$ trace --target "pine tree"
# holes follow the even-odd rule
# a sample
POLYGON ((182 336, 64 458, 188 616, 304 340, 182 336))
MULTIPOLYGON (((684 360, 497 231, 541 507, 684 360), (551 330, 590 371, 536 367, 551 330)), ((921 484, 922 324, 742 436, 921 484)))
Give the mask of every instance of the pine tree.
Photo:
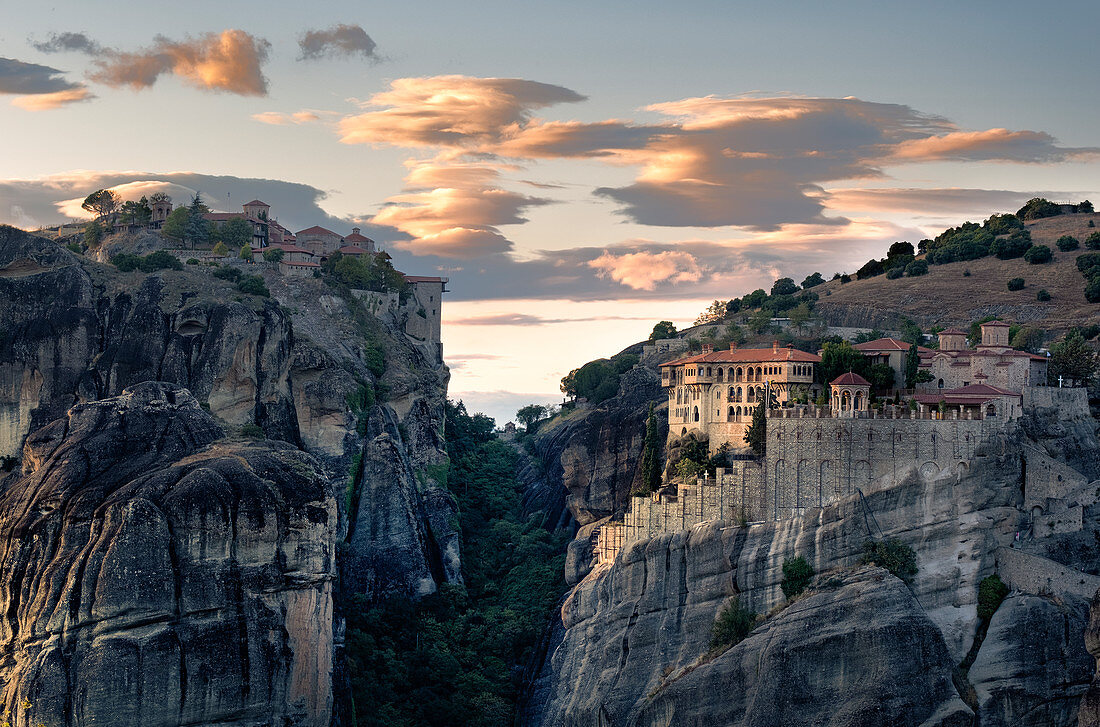
POLYGON ((905 387, 911 389, 915 387, 920 359, 917 344, 911 345, 906 358, 905 369, 905 387))
POLYGON ((655 416, 653 402, 649 408, 642 458, 642 467, 643 489, 647 492, 654 492, 660 487, 661 481, 660 454, 660 446, 657 421, 655 416))
POLYGON ((203 215, 210 210, 201 198, 201 193, 196 193, 193 198, 189 210, 189 217, 185 235, 193 250, 197 244, 205 244, 209 236, 209 230, 207 222, 203 215))
POLYGON ((766 406, 762 401, 754 410, 750 426, 746 432, 744 439, 756 455, 764 455, 766 447, 766 406))

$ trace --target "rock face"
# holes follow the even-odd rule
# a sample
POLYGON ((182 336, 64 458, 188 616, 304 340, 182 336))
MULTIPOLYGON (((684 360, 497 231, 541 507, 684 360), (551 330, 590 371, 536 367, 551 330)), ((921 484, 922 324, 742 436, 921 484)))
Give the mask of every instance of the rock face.
POLYGON ((1098 591, 1091 604, 1088 621, 1084 634, 1085 645, 1089 653, 1095 660, 1095 668, 1090 686, 1081 701, 1079 716, 1079 727, 1100 727, 1100 591, 1098 591))
MULTIPOLYGON (((649 368, 637 367, 621 375, 619 394, 593 408, 580 410, 555 420, 536 433, 535 446, 539 457, 546 465, 546 481, 561 482, 568 493, 567 506, 579 525, 585 525, 611 514, 626 504, 632 490, 641 483, 640 461, 649 403, 663 399, 659 376, 649 368)), ((667 427, 666 403, 658 406, 657 419, 664 428, 660 433, 660 441, 665 442, 667 427)))
POLYGON ((169 725, 197 724, 248 725, 259 724, 328 725, 332 709, 332 594, 337 513, 332 487, 315 459, 285 443, 226 441, 219 425, 185 389, 169 384, 144 382, 113 398, 79 405, 26 440, 22 472, 9 474, 0 497, 0 613, 0 684, 16 725, 59 724, 169 725))

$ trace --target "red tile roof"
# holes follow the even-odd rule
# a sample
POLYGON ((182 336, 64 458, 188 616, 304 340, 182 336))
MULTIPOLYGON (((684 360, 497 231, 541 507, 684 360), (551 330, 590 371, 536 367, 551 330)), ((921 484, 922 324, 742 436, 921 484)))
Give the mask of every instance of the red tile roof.
POLYGON ((261 206, 270 208, 271 206, 257 199, 246 203, 242 206, 261 206))
POLYGON ((684 364, 704 362, 709 363, 754 363, 777 362, 797 362, 820 363, 820 356, 796 349, 786 347, 778 348, 773 347, 759 349, 749 348, 730 350, 725 350, 698 354, 677 360, 661 364, 660 367, 676 366, 684 364))
POLYGON ((312 227, 302 230, 296 233, 297 235, 310 234, 326 234, 338 237, 341 237, 336 233, 320 226, 312 226, 312 227))
POLYGON ((984 384, 973 384, 964 387, 927 394, 917 394, 913 398, 922 404, 937 404, 941 402, 958 405, 973 405, 982 404, 995 398, 1004 397, 1021 397, 1019 393, 984 384))
POLYGON ((941 330, 939 335, 961 335, 966 336, 969 334, 956 328, 950 328, 942 331, 941 330))
POLYGON ((988 321, 979 325, 985 327, 1010 327, 1010 324, 1002 321, 988 321))
POLYGON ((830 385, 837 386, 870 386, 870 382, 861 376, 852 372, 848 372, 839 376, 830 383, 830 385))
POLYGON ((345 241, 351 243, 357 243, 362 242, 373 243, 373 240, 364 236, 361 234, 353 232, 353 233, 349 235, 344 238, 345 241))

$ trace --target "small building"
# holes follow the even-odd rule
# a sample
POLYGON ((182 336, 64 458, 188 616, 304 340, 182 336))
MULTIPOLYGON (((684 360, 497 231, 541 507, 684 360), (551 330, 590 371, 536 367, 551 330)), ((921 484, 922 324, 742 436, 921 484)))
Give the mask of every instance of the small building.
MULTIPOLYGON (((882 363, 890 366, 893 370, 895 375, 894 388, 899 389, 905 388, 906 361, 911 345, 907 342, 892 338, 886 337, 863 343, 854 344, 854 348, 858 350, 873 363, 882 363)), ((926 347, 918 346, 918 355, 922 353, 929 354, 934 351, 926 347)))
POLYGON ((151 212, 150 224, 155 229, 160 229, 171 213, 173 209, 173 204, 170 199, 157 199, 149 204, 151 212))
POLYGON ((312 226, 296 233, 295 244, 310 251, 316 255, 322 257, 326 256, 336 251, 344 245, 344 238, 336 233, 320 226, 312 226))
POLYGON ((320 269, 320 264, 314 262, 296 261, 290 261, 283 259, 279 264, 279 273, 288 277, 313 277, 314 273, 320 269))
POLYGON ((269 230, 268 213, 270 206, 258 200, 254 200, 242 206, 243 212, 212 212, 203 214, 203 218, 217 227, 221 227, 231 220, 237 218, 245 219, 253 228, 253 236, 250 245, 255 248, 263 248, 269 244, 269 230))
POLYGON ((373 254, 373 251, 356 245, 346 245, 338 249, 339 253, 344 256, 349 256, 358 258, 367 255, 373 254))
POLYGON ((1026 387, 1047 385, 1047 357, 1011 348, 1009 341, 1009 324, 999 321, 991 321, 981 324, 981 342, 973 349, 966 348, 967 333, 957 329, 948 329, 939 333, 939 350, 925 350, 920 352, 921 361, 918 370, 928 372, 932 380, 917 385, 918 392, 927 392, 958 389, 982 382, 1007 391, 1020 391, 1026 387))
POLYGON ((943 410, 944 414, 953 418, 966 419, 987 419, 994 418, 1006 421, 1017 419, 1022 415, 1022 394, 983 383, 985 379, 984 375, 979 375, 979 383, 971 384, 963 387, 923 394, 918 393, 913 397, 919 406, 922 413, 943 410))
POLYGON ((832 408, 834 415, 842 418, 847 417, 857 417, 866 413, 869 409, 870 383, 860 375, 849 371, 830 382, 832 408))
POLYGON ((447 292, 446 285, 450 279, 443 277, 411 276, 404 275, 405 281, 410 284, 412 295, 418 305, 418 315, 425 319, 424 335, 422 337, 436 343, 441 342, 441 321, 442 295, 447 292))
POLYGON ((359 254, 372 254, 376 252, 375 242, 371 239, 361 234, 359 227, 352 227, 352 233, 344 238, 345 246, 358 248, 365 252, 359 254))

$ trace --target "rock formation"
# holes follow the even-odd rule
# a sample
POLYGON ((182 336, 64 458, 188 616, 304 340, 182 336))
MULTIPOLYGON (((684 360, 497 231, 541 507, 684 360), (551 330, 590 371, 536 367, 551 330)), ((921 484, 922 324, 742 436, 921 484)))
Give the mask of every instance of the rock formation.
POLYGON ((0 613, 0 685, 15 725, 61 724, 162 725, 201 724, 240 725, 265 724, 328 725, 332 708, 332 597, 337 510, 332 486, 315 459, 285 443, 224 440, 223 430, 190 393, 175 385, 153 382, 136 385, 117 397, 79 405, 26 439, 22 470, 8 475, 0 495, 0 613))

